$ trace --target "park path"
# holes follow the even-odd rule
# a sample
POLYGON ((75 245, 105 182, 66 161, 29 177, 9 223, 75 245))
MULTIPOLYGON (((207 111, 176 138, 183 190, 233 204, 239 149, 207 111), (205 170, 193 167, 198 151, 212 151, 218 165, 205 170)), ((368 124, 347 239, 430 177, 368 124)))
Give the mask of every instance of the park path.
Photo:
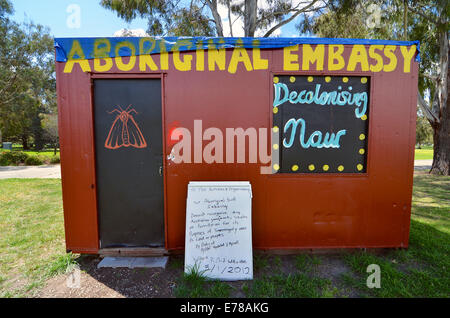
MULTIPOLYGON (((44 166, 28 166, 0 167, 0 179, 17 178, 61 178, 60 165, 46 165, 44 166)), ((432 160, 416 160, 414 166, 415 164, 415 170, 420 170, 424 171, 431 170, 432 160)))
POLYGON ((427 160, 415 160, 414 165, 414 169, 417 170, 429 171, 431 169, 432 163, 433 160, 431 159, 427 160))
POLYGON ((0 179, 17 178, 61 178, 61 174, 60 165, 45 165, 41 166, 14 166, 0 167, 0 179))

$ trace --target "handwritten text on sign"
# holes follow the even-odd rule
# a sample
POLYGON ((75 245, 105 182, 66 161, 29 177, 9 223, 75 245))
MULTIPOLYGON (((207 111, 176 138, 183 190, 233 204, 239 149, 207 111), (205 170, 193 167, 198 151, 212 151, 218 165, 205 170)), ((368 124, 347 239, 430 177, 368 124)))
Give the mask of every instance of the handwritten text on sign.
POLYGON ((208 278, 226 280, 238 280, 253 279, 252 244, 251 217, 251 185, 247 182, 191 182, 188 187, 186 222, 185 272, 189 274, 195 267, 208 278))
POLYGON ((274 77, 274 89, 273 118, 274 128, 280 129, 280 139, 274 141, 274 149, 280 149, 280 165, 274 166, 275 171, 281 173, 366 173, 368 147, 370 102, 370 78, 363 76, 291 76, 283 75, 274 77))

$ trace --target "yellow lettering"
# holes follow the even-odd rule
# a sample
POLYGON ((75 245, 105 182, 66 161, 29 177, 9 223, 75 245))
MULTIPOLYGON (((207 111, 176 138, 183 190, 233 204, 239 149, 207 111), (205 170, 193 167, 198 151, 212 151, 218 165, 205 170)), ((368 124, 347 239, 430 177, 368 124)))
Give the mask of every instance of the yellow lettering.
POLYGON ((94 67, 95 71, 100 72, 106 72, 110 70, 112 68, 113 64, 112 58, 109 57, 109 53, 111 49, 111 45, 109 40, 107 39, 97 39, 94 43, 94 67), (102 66, 102 62, 103 60, 104 64, 102 66))
POLYGON ((340 44, 336 45, 329 45, 328 49, 328 70, 331 71, 335 71, 343 69, 345 67, 345 63, 344 59, 342 55, 344 51, 344 46, 340 44), (336 52, 335 48, 337 48, 336 52), (337 61, 336 63, 334 62, 337 61))
POLYGON ((411 61, 416 51, 416 47, 414 44, 413 47, 412 45, 408 51, 408 48, 406 46, 402 46, 400 47, 404 60, 404 73, 410 73, 411 67, 411 61))
POLYGON ((299 45, 295 45, 297 46, 285 47, 284 46, 283 53, 283 58, 284 62, 283 65, 283 69, 286 71, 294 71, 299 70, 298 58, 298 54, 292 54, 293 51, 298 51, 299 49, 299 45))
POLYGON ((219 70, 225 70, 226 60, 226 50, 222 48, 218 50, 213 47, 215 46, 211 43, 209 43, 208 56, 208 67, 209 71, 215 71, 215 66, 217 65, 219 70))
MULTIPOLYGON (((202 49, 197 49, 196 52, 196 70, 199 71, 204 71, 204 50, 202 49)), ((200 40, 197 45, 197 47, 202 47, 203 44, 200 40)))
POLYGON ((161 70, 168 70, 169 68, 169 58, 167 50, 165 44, 164 40, 160 40, 160 64, 161 70))
POLYGON ((264 70, 268 69, 268 60, 266 59, 262 59, 260 49, 258 48, 259 44, 259 42, 260 41, 256 40, 252 42, 254 46, 252 54, 253 60, 253 66, 255 70, 264 70))
POLYGON ((104 57, 106 58, 100 58, 102 59, 96 58, 94 60, 94 70, 97 72, 106 72, 110 70, 112 68, 113 64, 112 58, 108 57, 104 57), (102 60, 105 63, 103 64, 102 65, 102 60))
POLYGON ((187 71, 191 70, 192 64, 191 64, 193 56, 189 54, 185 54, 184 57, 184 61, 181 61, 179 48, 182 46, 186 46, 188 49, 192 47, 192 43, 190 41, 186 40, 179 40, 174 46, 172 50, 173 50, 173 60, 175 68, 180 71, 187 71))
POLYGON ((173 54, 173 59, 175 68, 180 71, 190 71, 191 69, 192 55, 186 54, 184 56, 184 61, 181 60, 180 55, 180 51, 174 51, 173 54))
POLYGON ((139 42, 139 50, 140 54, 139 59, 139 67, 140 71, 145 72, 149 66, 150 70, 155 71, 159 69, 150 55, 156 45, 156 41, 152 38, 141 38, 139 42), (151 43, 150 49, 146 50, 145 49, 145 43, 148 43, 147 42, 151 43))
POLYGON ((238 63, 242 62, 244 65, 247 71, 252 71, 253 69, 249 56, 246 49, 244 48, 239 48, 239 47, 234 49, 232 55, 228 70, 228 72, 232 74, 236 73, 237 69, 238 63))
POLYGON ((253 48, 253 66, 255 70, 264 70, 268 69, 268 60, 266 59, 261 58, 260 49, 258 48, 253 48))
POLYGON ((383 59, 381 55, 374 51, 377 50, 383 51, 384 45, 371 45, 369 48, 369 57, 376 60, 376 64, 372 65, 371 63, 370 67, 370 71, 375 72, 379 72, 383 70, 383 59))
POLYGON ((390 62, 388 63, 390 64, 384 65, 384 72, 391 72, 395 70, 397 65, 397 59, 394 53, 396 46, 391 45, 387 45, 384 50, 384 52, 385 56, 389 58, 390 62))
POLYGON ((78 64, 81 68, 83 72, 91 72, 91 69, 88 60, 85 59, 85 55, 78 40, 73 40, 72 47, 69 53, 68 60, 65 65, 64 69, 64 73, 71 73, 75 64, 78 64), (76 54, 78 57, 77 59, 73 59, 76 54))
POLYGON ((364 71, 368 71, 369 69, 368 59, 366 49, 364 45, 354 45, 350 56, 347 68, 348 71, 354 71, 358 62, 361 66, 361 70, 364 71))
POLYGON ((302 66, 302 70, 309 70, 309 68, 310 64, 315 63, 316 63, 316 70, 323 70, 324 58, 324 52, 325 52, 323 44, 318 44, 314 50, 309 44, 305 44, 303 45, 302 66))
POLYGON ((115 50, 116 57, 115 58, 115 62, 119 70, 124 71, 129 71, 133 69, 135 65, 136 61, 136 50, 134 46, 131 42, 125 41, 117 44, 115 50), (130 55, 128 63, 124 63, 122 58, 119 54, 120 49, 125 47, 129 48, 131 52, 130 55))

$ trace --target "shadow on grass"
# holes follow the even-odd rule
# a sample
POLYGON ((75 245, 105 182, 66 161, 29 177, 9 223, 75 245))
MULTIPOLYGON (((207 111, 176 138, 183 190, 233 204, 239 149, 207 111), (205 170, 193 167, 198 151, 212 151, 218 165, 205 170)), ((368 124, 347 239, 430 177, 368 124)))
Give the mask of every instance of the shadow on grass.
POLYGON ((176 287, 174 291, 175 297, 185 298, 189 297, 200 298, 204 297, 213 298, 222 298, 229 297, 231 287, 225 283, 218 281, 212 280, 208 280, 206 276, 204 275, 206 271, 200 271, 199 265, 195 264, 192 268, 190 268, 188 273, 185 273, 178 279, 176 287))
POLYGON ((293 274, 277 274, 255 279, 251 284, 244 286, 243 290, 247 297, 253 297, 258 298, 263 297, 290 298, 313 297, 324 297, 331 283, 326 279, 318 277, 312 277, 303 273, 295 273, 293 274))
POLYGON ((428 174, 422 175, 416 175, 414 178, 414 188, 413 186, 414 196, 413 201, 420 201, 420 199, 426 198, 432 202, 445 202, 448 204, 450 201, 449 193, 450 193, 450 177, 437 176, 428 174))
POLYGON ((342 279, 346 285, 359 290, 362 296, 387 297, 450 297, 450 277, 448 269, 450 265, 449 248, 450 237, 447 233, 440 231, 429 225, 412 220, 411 225, 410 245, 408 250, 401 250, 391 251, 382 257, 365 252, 345 255, 344 260, 357 275, 353 277, 347 273, 342 275, 342 279), (369 289, 366 285, 366 279, 369 275, 366 270, 369 264, 376 264, 380 266, 381 272, 381 288, 369 289))

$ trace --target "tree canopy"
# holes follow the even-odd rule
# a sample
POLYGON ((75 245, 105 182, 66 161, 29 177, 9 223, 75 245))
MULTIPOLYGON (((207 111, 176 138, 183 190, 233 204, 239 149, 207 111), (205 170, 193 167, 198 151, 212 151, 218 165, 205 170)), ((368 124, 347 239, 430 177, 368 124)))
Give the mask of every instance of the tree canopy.
POLYGON ((210 36, 237 36, 236 31, 240 31, 241 35, 252 37, 256 35, 268 37, 272 35, 284 25, 292 21, 301 14, 311 14, 319 12, 324 9, 329 1, 314 0, 310 1, 274 0, 201 0, 179 1, 147 0, 101 0, 101 5, 116 12, 118 16, 129 22, 137 17, 146 18, 148 22, 148 34, 152 35, 191 36, 199 35, 210 36))
POLYGON ((434 132, 434 157, 432 173, 450 175, 450 112, 448 92, 449 74, 449 36, 450 2, 446 0, 385 0, 381 1, 359 0, 341 0, 333 2, 333 6, 322 15, 308 20, 299 28, 300 32, 310 31, 321 37, 372 38, 379 38, 397 40, 420 40, 421 61, 420 65, 418 106, 422 109, 417 115, 426 117, 434 132))
POLYGON ((31 23, 20 25, 8 18, 13 12, 12 4, 7 0, 0 0, 0 126, 1 135, 11 141, 21 141, 26 148, 31 136, 36 148, 41 148, 45 142, 43 128, 41 124, 42 113, 56 113, 56 102, 53 47, 53 40, 47 28, 31 23))

